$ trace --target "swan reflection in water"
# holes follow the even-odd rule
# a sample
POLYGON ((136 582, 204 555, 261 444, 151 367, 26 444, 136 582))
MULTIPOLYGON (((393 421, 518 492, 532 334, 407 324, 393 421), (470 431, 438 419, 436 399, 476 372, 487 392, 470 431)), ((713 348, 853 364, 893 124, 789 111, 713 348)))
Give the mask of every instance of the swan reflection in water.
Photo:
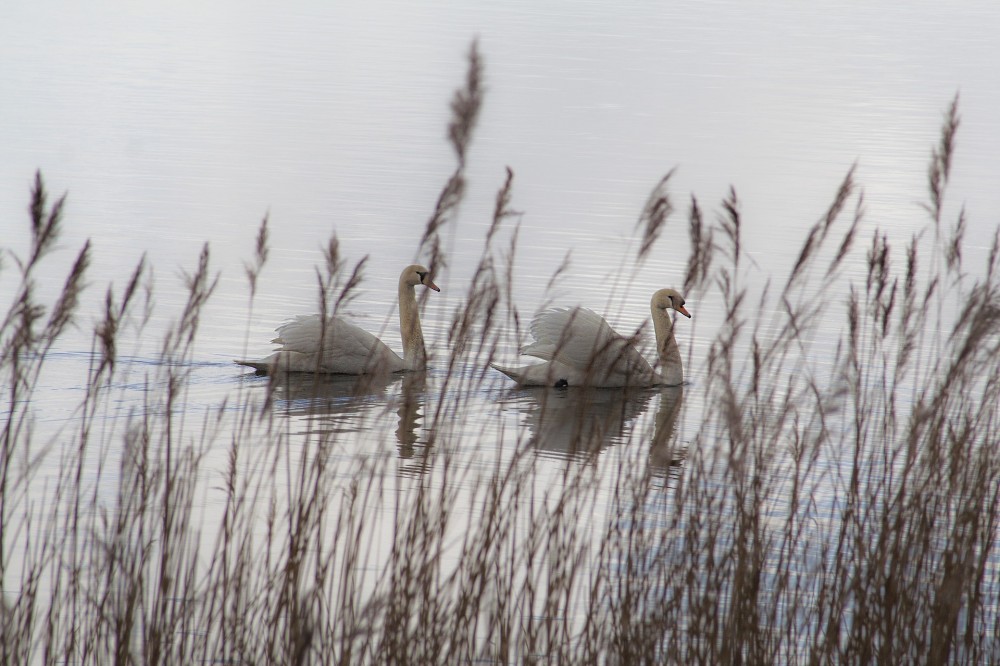
POLYGON ((650 406, 654 397, 659 397, 652 438, 649 443, 649 458, 651 467, 658 472, 666 472, 682 463, 683 457, 681 448, 676 445, 676 424, 683 398, 683 386, 656 389, 524 388, 512 392, 515 404, 526 412, 526 424, 530 431, 530 444, 544 454, 573 459, 589 459, 612 445, 624 443, 630 439, 630 429, 650 406))
POLYGON ((366 375, 314 374, 310 373, 277 373, 269 377, 269 396, 276 406, 286 413, 298 415, 325 415, 341 413, 357 413, 363 403, 377 403, 384 400, 388 387, 401 380, 401 375, 374 374, 366 375))
MULTIPOLYGON (((270 376, 270 396, 276 409, 284 414, 303 418, 309 425, 308 433, 356 433, 369 427, 364 422, 367 417, 383 422, 386 415, 394 411, 397 417, 395 433, 399 457, 412 460, 418 451, 425 451, 426 437, 418 433, 424 412, 426 374, 418 371, 391 375, 323 375, 300 373, 281 373, 270 376), (398 384, 399 393, 393 396, 391 388, 398 384)), ((402 473, 424 472, 424 456, 420 456, 420 469, 405 468, 402 473)))
POLYGON ((398 398, 396 413, 398 418, 398 424, 395 432, 398 444, 399 457, 403 459, 413 459, 418 448, 423 454, 419 457, 419 472, 426 471, 426 438, 423 442, 418 435, 418 431, 423 415, 426 379, 425 372, 407 373, 403 378, 401 386, 402 390, 398 398))
POLYGON ((683 463, 687 450, 685 446, 680 445, 677 430, 677 423, 683 400, 684 386, 678 386, 660 389, 659 394, 660 400, 655 417, 654 433, 650 443, 649 458, 650 467, 655 471, 664 474, 675 473, 683 463))

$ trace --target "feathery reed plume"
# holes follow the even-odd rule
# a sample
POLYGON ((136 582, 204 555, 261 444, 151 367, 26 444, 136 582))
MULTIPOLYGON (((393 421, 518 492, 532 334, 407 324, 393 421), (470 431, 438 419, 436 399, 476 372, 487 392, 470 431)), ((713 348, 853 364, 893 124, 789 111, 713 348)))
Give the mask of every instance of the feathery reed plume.
POLYGON ((703 220, 703 216, 696 197, 692 194, 689 215, 689 235, 691 246, 683 287, 684 294, 688 294, 696 289, 704 286, 711 271, 714 243, 711 229, 706 229, 703 220))
POLYGON ((31 249, 27 261, 23 264, 19 264, 25 273, 29 267, 34 265, 53 248, 55 242, 61 232, 62 211, 65 203, 66 194, 59 198, 51 207, 47 209, 47 200, 48 196, 40 171, 36 171, 30 206, 32 239, 31 249))
POLYGON ((642 238, 637 257, 638 262, 643 261, 659 237, 663 226, 674 209, 669 196, 668 188, 669 182, 675 171, 673 168, 656 184, 648 197, 641 214, 636 224, 636 230, 641 229, 642 238))
POLYGON ((65 328, 71 321, 79 303, 79 296, 84 287, 83 279, 89 265, 91 248, 89 239, 84 244, 72 266, 44 329, 43 337, 48 340, 53 340, 59 337, 65 328))
POLYGON ((722 202, 724 214, 719 216, 720 228, 724 239, 729 242, 722 249, 726 258, 733 266, 734 272, 738 269, 742 255, 742 242, 741 237, 742 221, 739 200, 734 187, 730 187, 729 193, 722 202))
POLYGON ((267 260, 269 251, 268 242, 269 234, 268 229, 269 215, 265 215, 262 220, 256 237, 254 259, 252 263, 248 262, 244 262, 244 270, 247 277, 250 291, 249 296, 251 304, 256 294, 257 284, 260 273, 267 260))
POLYGON ((343 279, 343 272, 346 267, 346 260, 340 257, 339 240, 334 233, 323 250, 325 269, 321 271, 317 269, 316 274, 320 297, 319 307, 324 317, 336 313, 357 297, 357 290, 363 280, 364 269, 369 257, 366 255, 356 262, 347 279, 343 279))
POLYGON ((448 126, 448 137, 456 154, 460 169, 465 167, 468 148, 471 142, 473 131, 477 122, 482 105, 484 92, 482 81, 483 64, 478 45, 478 41, 473 41, 468 54, 468 66, 464 88, 457 89, 451 102, 452 118, 448 126))
POLYGON ((106 293, 104 319, 95 326, 95 338, 99 342, 101 353, 99 366, 94 373, 94 382, 106 370, 112 376, 117 357, 117 344, 121 322, 124 320, 136 295, 140 281, 146 269, 146 258, 144 254, 137 265, 123 292, 120 303, 116 304, 113 290, 110 286, 106 293))
POLYGON ((512 191, 512 186, 514 174, 513 170, 509 166, 505 167, 506 177, 504 183, 498 191, 496 197, 494 211, 491 224, 486 237, 487 246, 499 228, 502 221, 507 218, 517 216, 521 214, 517 211, 510 208, 510 203, 512 191))
POLYGON ((929 205, 925 205, 935 223, 935 227, 939 226, 942 218, 944 193, 950 176, 951 165, 955 147, 955 139, 960 122, 958 111, 959 94, 956 94, 945 115, 945 120, 938 145, 932 151, 931 161, 928 171, 928 184, 931 200, 929 205))
POLYGON ((456 91, 451 103, 452 116, 448 126, 448 138, 455 152, 458 165, 440 193, 433 212, 427 223, 420 245, 421 252, 429 257, 427 264, 432 272, 443 266, 443 256, 439 236, 439 229, 457 209, 465 193, 465 175, 466 157, 478 119, 485 93, 482 82, 483 62, 479 53, 478 42, 474 41, 470 47, 467 58, 468 66, 464 86, 456 91))
MULTIPOLYGON (((832 227, 842 212, 847 202, 854 191, 854 175, 855 167, 852 166, 839 187, 834 199, 823 218, 814 225, 809 232, 787 281, 784 290, 786 294, 797 284, 804 274, 803 268, 810 265, 813 254, 817 252, 824 243, 832 227)), ((860 218, 858 214, 852 227, 845 235, 837 255, 828 269, 827 273, 828 277, 844 257, 849 249, 860 218)))

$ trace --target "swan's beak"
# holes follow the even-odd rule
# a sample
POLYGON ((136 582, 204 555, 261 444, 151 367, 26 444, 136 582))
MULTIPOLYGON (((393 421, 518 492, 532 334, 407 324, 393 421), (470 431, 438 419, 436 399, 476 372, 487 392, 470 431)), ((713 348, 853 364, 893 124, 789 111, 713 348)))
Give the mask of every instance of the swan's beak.
POLYGON ((682 305, 675 307, 676 310, 685 316, 689 318, 693 317, 692 316, 686 308, 682 305))
POLYGON ((422 283, 427 287, 437 292, 440 292, 440 288, 432 281, 429 276, 429 275, 423 279, 422 283))

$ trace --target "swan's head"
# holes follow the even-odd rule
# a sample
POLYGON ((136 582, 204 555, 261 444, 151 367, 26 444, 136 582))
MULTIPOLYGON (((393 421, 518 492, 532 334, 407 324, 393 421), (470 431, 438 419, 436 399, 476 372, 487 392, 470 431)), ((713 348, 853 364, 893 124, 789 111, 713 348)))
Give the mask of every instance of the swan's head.
POLYGON ((409 266, 404 269, 400 276, 400 284, 414 287, 417 285, 423 285, 435 291, 440 292, 440 288, 431 280, 429 269, 421 265, 415 264, 409 266))
POLYGON ((685 307, 685 301, 682 295, 674 289, 666 288, 656 291, 651 300, 651 305, 652 309, 665 311, 671 309, 675 310, 688 318, 692 316, 685 307))

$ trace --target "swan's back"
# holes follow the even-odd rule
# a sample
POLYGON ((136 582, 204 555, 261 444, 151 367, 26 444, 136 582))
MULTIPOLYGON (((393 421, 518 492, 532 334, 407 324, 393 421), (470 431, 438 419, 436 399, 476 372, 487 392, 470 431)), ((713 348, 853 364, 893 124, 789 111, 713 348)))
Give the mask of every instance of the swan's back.
POLYGON ((620 386, 652 380, 654 373, 648 362, 632 345, 628 339, 615 332, 603 317, 586 308, 577 307, 573 308, 554 308, 538 313, 531 325, 531 333, 536 341, 523 348, 522 353, 551 361, 557 361, 571 368, 579 375, 588 375, 592 382, 599 385, 620 386))
POLYGON ((362 374, 398 372, 404 368, 403 360, 374 335, 339 316, 329 317, 325 323, 319 314, 298 316, 277 328, 277 336, 272 342, 282 346, 265 360, 258 362, 240 362, 262 371, 317 372, 336 374, 362 374))

